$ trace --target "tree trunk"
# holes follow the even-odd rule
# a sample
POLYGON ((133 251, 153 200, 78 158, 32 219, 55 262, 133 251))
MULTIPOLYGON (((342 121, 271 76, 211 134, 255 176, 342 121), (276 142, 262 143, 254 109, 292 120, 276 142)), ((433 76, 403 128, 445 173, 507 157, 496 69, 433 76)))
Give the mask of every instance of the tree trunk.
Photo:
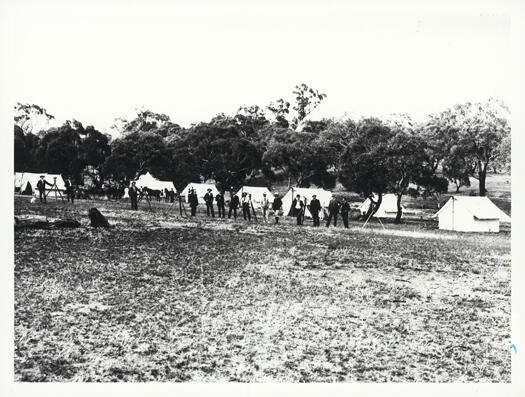
POLYGON ((486 194, 486 177, 487 165, 489 164, 484 164, 480 169, 478 173, 479 181, 479 196, 485 196, 486 194))
POLYGON ((289 176, 288 179, 288 191, 291 187, 291 176, 289 176))
POLYGON ((377 202, 373 202, 373 196, 369 196, 368 199, 369 199, 371 203, 365 215, 365 220, 369 219, 370 218, 379 210, 382 200, 382 194, 380 194, 379 193, 377 202))
POLYGON ((395 220, 396 225, 397 224, 401 223, 402 214, 402 210, 401 201, 402 196, 403 195, 399 194, 397 196, 397 212, 395 220))

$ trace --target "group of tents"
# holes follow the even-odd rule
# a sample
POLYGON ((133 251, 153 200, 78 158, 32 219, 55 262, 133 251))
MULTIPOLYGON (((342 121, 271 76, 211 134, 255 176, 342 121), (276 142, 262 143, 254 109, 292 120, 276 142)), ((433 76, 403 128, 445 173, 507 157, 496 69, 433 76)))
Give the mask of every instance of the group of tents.
MULTIPOLYGON (((503 212, 488 197, 452 196, 445 204, 433 217, 438 219, 440 229, 457 231, 480 232, 498 232, 500 222, 510 222, 510 217, 503 212)), ((36 185, 42 174, 53 187, 46 185, 46 193, 52 197, 60 193, 65 194, 65 184, 60 174, 30 173, 25 173, 15 173, 15 190, 23 194, 38 195, 36 185)), ((293 199, 298 195, 308 204, 315 194, 323 209, 327 208, 332 196, 332 192, 318 188, 300 188, 292 187, 282 198, 283 210, 286 215, 290 215, 293 199)), ((140 188, 147 188, 156 190, 178 192, 171 181, 160 181, 147 172, 135 180, 136 186, 140 188)), ((266 187, 243 186, 234 194, 240 198, 244 192, 250 194, 254 208, 260 208, 264 193, 271 204, 276 196, 266 187)), ((395 218, 397 214, 397 197, 393 194, 384 194, 379 209, 375 212, 374 217, 381 218, 395 218)), ((214 196, 220 193, 214 184, 190 183, 181 191, 180 195, 187 203, 190 190, 196 192, 199 201, 204 203, 204 196, 209 189, 214 196)), ((366 214, 373 203, 368 198, 356 208, 362 215, 366 214)), ((311 217, 307 206, 304 216, 311 217)), ((325 215, 324 209, 320 214, 321 220, 325 215)), ((124 197, 127 198, 127 189, 124 197)))

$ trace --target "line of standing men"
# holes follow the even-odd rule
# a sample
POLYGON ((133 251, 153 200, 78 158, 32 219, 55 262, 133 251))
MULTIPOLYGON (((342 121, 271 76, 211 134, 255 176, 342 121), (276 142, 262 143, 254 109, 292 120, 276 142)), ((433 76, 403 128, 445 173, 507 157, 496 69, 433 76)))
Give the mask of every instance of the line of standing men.
MULTIPOLYGON (((320 212, 322 208, 321 204, 316 195, 312 195, 312 199, 308 205, 305 197, 303 200, 299 194, 293 200, 291 208, 292 213, 296 218, 297 225, 303 225, 307 207, 312 217, 314 227, 320 227, 320 212)), ((334 227, 336 227, 338 215, 340 212, 345 229, 349 227, 349 221, 350 203, 343 197, 340 202, 336 197, 332 197, 328 205, 328 215, 325 227, 329 227, 333 220, 334 227)), ((251 212, 253 208, 250 194, 245 192, 241 193, 241 198, 231 192, 231 198, 229 205, 228 218, 231 218, 233 212, 235 220, 237 217, 237 211, 241 206, 244 220, 251 221, 251 212)), ((204 196, 207 212, 207 216, 215 217, 214 202, 216 202, 218 210, 218 217, 225 218, 225 203, 224 190, 214 196, 210 188, 204 196)), ((261 202, 261 207, 264 221, 269 222, 270 205, 273 212, 276 224, 283 215, 282 202, 279 193, 275 193, 275 198, 271 204, 264 192, 261 202)), ((189 193, 188 198, 191 210, 191 216, 196 216, 196 211, 198 204, 198 197, 195 190, 191 189, 189 193)))

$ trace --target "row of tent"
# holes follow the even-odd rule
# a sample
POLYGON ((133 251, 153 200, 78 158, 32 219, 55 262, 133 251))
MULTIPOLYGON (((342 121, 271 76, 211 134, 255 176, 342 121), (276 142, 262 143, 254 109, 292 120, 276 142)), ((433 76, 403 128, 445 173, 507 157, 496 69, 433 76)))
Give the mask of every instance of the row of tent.
MULTIPOLYGON (((472 232, 499 232, 500 222, 511 222, 511 218, 500 209, 488 197, 468 196, 452 196, 445 204, 433 217, 438 218, 439 229, 472 232)), ((15 189, 22 193, 37 194, 36 185, 42 174, 49 183, 56 181, 56 188, 63 193, 65 189, 64 179, 58 174, 36 173, 15 173, 15 189)), ((307 188, 294 188, 290 189, 282 198, 284 214, 290 214, 293 200, 298 194, 309 203, 315 194, 322 207, 327 208, 332 196, 331 192, 323 189, 307 188)), ((266 187, 242 186, 236 194, 240 199, 244 192, 251 195, 252 202, 255 208, 260 208, 264 192, 271 204, 275 198, 273 193, 266 187)), ((147 187, 151 189, 177 192, 172 182, 155 179, 149 172, 138 178, 135 182, 138 187, 147 187)), ((380 218, 394 218, 397 213, 397 197, 393 194, 385 194, 382 198, 381 206, 374 216, 380 218)), ((204 195, 210 190, 215 197, 219 192, 214 184, 190 183, 181 191, 181 196, 188 202, 188 197, 191 190, 195 191, 200 202, 203 202, 204 195)), ((356 208, 362 214, 366 214, 371 204, 370 198, 366 200, 356 208)), ((46 186, 49 195, 54 196, 55 192, 51 190, 51 186, 46 186)), ((305 216, 312 217, 307 207, 305 216)), ((325 211, 321 211, 320 216, 324 217, 325 211)))

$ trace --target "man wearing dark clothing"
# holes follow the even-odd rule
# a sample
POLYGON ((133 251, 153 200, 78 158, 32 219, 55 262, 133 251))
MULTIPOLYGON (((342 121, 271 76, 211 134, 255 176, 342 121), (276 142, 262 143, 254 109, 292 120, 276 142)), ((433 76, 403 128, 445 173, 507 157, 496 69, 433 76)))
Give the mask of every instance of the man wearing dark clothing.
POLYGON ((225 218, 225 205, 224 192, 222 191, 215 196, 215 198, 218 208, 218 217, 221 218, 225 218))
POLYGON ((192 217, 196 216, 196 211, 198 204, 198 198, 196 193, 194 189, 191 189, 188 196, 188 199, 191 210, 191 215, 192 217))
POLYGON ((65 184, 65 189, 67 197, 67 202, 71 201, 71 203, 74 203, 74 189, 72 184, 70 178, 67 178, 64 184, 65 184))
POLYGON ((138 198, 139 191, 137 187, 135 182, 132 182, 132 184, 128 191, 128 194, 130 198, 131 205, 131 209, 134 210, 138 210, 137 200, 138 198))
POLYGON ((275 192, 275 195, 274 200, 272 204, 272 209, 274 212, 275 220, 275 224, 278 224, 279 217, 282 216, 282 201, 279 195, 279 193, 275 192))
POLYGON ((45 187, 46 185, 53 186, 53 185, 46 181, 44 175, 40 175, 40 180, 38 181, 36 186, 38 191, 39 191, 39 196, 40 202, 42 202, 46 203, 48 201, 46 200, 45 187))
POLYGON ((214 197, 212 193, 211 194, 211 189, 207 189, 207 193, 204 196, 204 200, 206 204, 207 214, 208 218, 210 215, 211 212, 211 216, 214 217, 214 209, 213 205, 214 197))
POLYGON ((251 221, 251 214, 250 209, 251 199, 251 195, 248 195, 245 191, 242 195, 241 201, 244 220, 248 220, 251 221))
POLYGON ((298 225, 302 225, 303 216, 305 204, 301 199, 299 194, 298 194, 292 203, 292 207, 294 216, 296 216, 297 224, 298 225))
POLYGON ((316 197, 316 195, 312 195, 312 201, 311 199, 309 209, 313 219, 313 225, 314 227, 318 227, 320 226, 319 213, 321 209, 321 205, 320 202, 316 197))
POLYGON ((344 227, 346 228, 350 227, 348 225, 349 214, 350 210, 350 205, 348 201, 344 198, 343 197, 341 207, 340 209, 342 218, 343 218, 344 227))
POLYGON ((339 203, 335 197, 333 197, 330 201, 328 207, 329 214, 328 219, 325 227, 329 227, 331 221, 333 217, 334 220, 334 227, 336 226, 337 220, 337 214, 339 210, 339 203))
POLYGON ((231 218, 232 211, 233 211, 235 220, 237 217, 237 209, 239 208, 240 200, 239 202, 239 197, 233 194, 233 192, 230 192, 230 196, 231 198, 229 204, 229 213, 228 218, 231 218))

